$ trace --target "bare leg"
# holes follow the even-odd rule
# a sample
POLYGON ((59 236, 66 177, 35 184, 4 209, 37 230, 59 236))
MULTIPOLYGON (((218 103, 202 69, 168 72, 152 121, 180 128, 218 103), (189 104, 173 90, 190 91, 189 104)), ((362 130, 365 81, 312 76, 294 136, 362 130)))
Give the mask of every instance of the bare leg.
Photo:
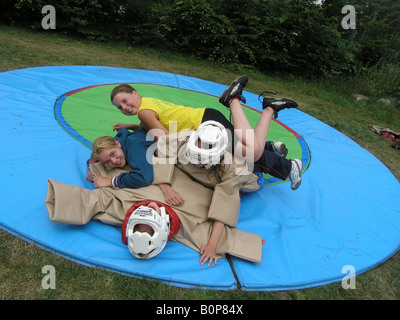
POLYGON ((250 125, 246 116, 244 113, 241 105, 239 99, 233 99, 230 103, 230 107, 233 125, 235 130, 235 133, 239 140, 235 152, 238 151, 240 156, 241 155, 247 159, 245 160, 254 162, 258 160, 262 154, 268 134, 269 128, 274 112, 272 108, 268 108, 264 109, 254 129, 250 125))

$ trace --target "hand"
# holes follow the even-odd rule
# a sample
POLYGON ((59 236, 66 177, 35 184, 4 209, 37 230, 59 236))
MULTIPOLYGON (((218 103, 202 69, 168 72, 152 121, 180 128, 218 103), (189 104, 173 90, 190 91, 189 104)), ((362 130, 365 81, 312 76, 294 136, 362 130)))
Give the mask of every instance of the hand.
POLYGON ((113 127, 113 131, 119 131, 121 128, 125 128, 125 124, 119 123, 115 124, 113 127))
POLYGON ((160 184, 159 186, 162 191, 167 204, 171 205, 175 205, 175 206, 183 204, 185 201, 181 195, 177 192, 168 184, 160 184))
POLYGON ((94 181, 94 178, 92 174, 90 169, 88 169, 88 172, 86 178, 87 181, 92 182, 94 181))
POLYGON ((219 239, 222 233, 225 224, 217 220, 213 221, 213 225, 210 237, 208 242, 206 246, 202 246, 200 249, 200 254, 202 255, 200 259, 200 264, 202 265, 208 261, 209 259, 208 265, 209 267, 212 263, 213 260, 216 265, 217 263, 216 250, 219 239))
POLYGON ((118 123, 113 126, 113 131, 118 131, 123 128, 128 129, 135 131, 141 129, 140 125, 136 124, 130 124, 118 123))
POLYGON ((106 177, 98 176, 99 177, 95 177, 93 180, 95 188, 104 187, 111 187, 111 179, 106 177))
POLYGON ((208 266, 210 266, 214 260, 215 266, 217 263, 218 257, 217 259, 216 253, 215 246, 208 244, 207 245, 200 248, 200 254, 202 255, 200 259, 200 264, 203 265, 208 261, 207 267, 208 266))

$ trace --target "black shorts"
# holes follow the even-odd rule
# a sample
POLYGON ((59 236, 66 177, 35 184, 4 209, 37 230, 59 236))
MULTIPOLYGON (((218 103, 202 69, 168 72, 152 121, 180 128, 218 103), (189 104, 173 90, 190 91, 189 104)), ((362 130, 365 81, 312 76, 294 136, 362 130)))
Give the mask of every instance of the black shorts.
POLYGON ((221 112, 215 109, 210 108, 206 108, 202 119, 202 123, 206 121, 212 120, 216 121, 220 123, 228 130, 233 134, 234 127, 233 126, 226 118, 221 112))

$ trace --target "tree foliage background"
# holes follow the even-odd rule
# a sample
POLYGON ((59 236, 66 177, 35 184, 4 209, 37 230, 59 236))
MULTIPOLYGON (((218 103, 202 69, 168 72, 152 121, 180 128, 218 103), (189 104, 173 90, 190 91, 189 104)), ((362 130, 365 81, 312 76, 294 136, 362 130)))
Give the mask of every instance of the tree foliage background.
POLYGON ((356 76, 375 88, 380 94, 400 96, 400 0, 271 0, 161 0, 155 1, 125 0, 1 0, 0 22, 8 25, 25 26, 35 29, 42 29, 43 7, 50 4, 56 8, 56 29, 47 31, 83 37, 90 40, 123 42, 133 46, 148 47, 173 51, 229 65, 252 67, 266 73, 290 74, 305 77, 325 77, 356 76), (344 5, 353 5, 356 10, 356 28, 345 30, 340 23, 345 16, 341 11, 344 5))

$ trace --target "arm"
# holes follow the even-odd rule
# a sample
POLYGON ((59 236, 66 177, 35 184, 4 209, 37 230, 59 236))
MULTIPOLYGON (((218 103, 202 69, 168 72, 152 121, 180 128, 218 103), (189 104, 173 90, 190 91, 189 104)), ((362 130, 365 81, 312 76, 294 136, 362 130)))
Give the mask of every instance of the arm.
POLYGON ((95 188, 106 187, 110 187, 112 186, 110 178, 106 177, 98 176, 100 177, 96 177, 93 179, 94 185, 95 188))
POLYGON ((105 178, 100 182, 98 180, 98 183, 106 183, 107 185, 102 186, 110 186, 122 188, 140 188, 145 187, 149 185, 153 182, 153 170, 152 165, 146 162, 142 162, 141 164, 139 163, 138 167, 133 167, 132 170, 126 173, 122 173, 116 177, 111 179, 103 177, 96 177, 99 178, 105 178))
POLYGON ((152 171, 151 167, 150 169, 142 168, 145 170, 131 170, 130 172, 122 173, 116 177, 110 178, 102 176, 98 176, 93 179, 94 184, 95 188, 106 187, 131 188, 133 189, 145 187, 151 184, 153 179, 152 171), (146 172, 143 171, 146 170, 146 172))
POLYGON ((228 226, 235 228, 238 221, 240 206, 240 190, 245 188, 249 191, 254 191, 259 189, 260 187, 256 182, 256 175, 248 172, 246 163, 241 163, 234 157, 229 161, 229 157, 227 153, 221 163, 217 173, 220 181, 214 186, 214 190, 208 214, 209 219, 221 221, 228 226))
POLYGON ((170 186, 173 180, 173 174, 175 169, 175 165, 178 160, 177 156, 178 148, 177 141, 173 140, 171 145, 169 140, 170 136, 166 135, 159 138, 157 145, 157 152, 153 154, 153 169, 154 179, 153 184, 157 184, 160 188, 163 193, 165 199, 168 204, 173 205, 179 205, 184 203, 185 201, 183 197, 170 186))
MULTIPOLYGON (((131 167, 132 167, 130 171, 121 173, 117 176, 111 178, 103 176, 94 176, 93 180, 95 188, 106 187, 133 188, 133 189, 145 187, 151 184, 153 180, 153 171, 152 164, 147 162, 141 151, 137 154, 141 155, 139 157, 135 157, 134 163, 130 163, 131 167)), ((88 172, 87 178, 88 180, 90 168, 88 172)))
POLYGON ((86 176, 86 180, 90 182, 94 182, 94 177, 91 172, 90 168, 88 168, 88 171, 86 176))
POLYGON ((234 166, 221 164, 221 175, 219 175, 220 181, 215 185, 208 213, 208 219, 220 221, 230 227, 236 227, 239 215, 240 203, 240 187, 241 177, 234 174, 234 166))
POLYGON ((92 171, 91 165, 99 161, 93 157, 92 157, 87 161, 88 171, 86 176, 86 180, 90 182, 94 182, 94 180, 96 176, 92 171))
POLYGON ((170 142, 170 135, 164 135, 158 140, 157 145, 157 151, 153 154, 152 163, 153 163, 154 179, 153 184, 167 184, 171 185, 173 179, 173 175, 175 167, 178 161, 178 150, 179 146, 176 139, 172 139, 170 142))
POLYGON ((113 126, 113 131, 118 131, 123 128, 131 130, 136 131, 140 129, 140 125, 136 124, 130 124, 118 123, 113 126))
POLYGON ((164 183, 158 185, 163 193, 165 199, 168 204, 173 205, 179 205, 184 203, 185 201, 182 196, 173 189, 169 184, 164 184, 164 183))
POLYGON ((200 254, 202 255, 200 259, 200 264, 202 265, 208 261, 208 266, 210 266, 214 260, 215 265, 217 263, 216 248, 218 244, 220 237, 225 225, 221 222, 217 221, 214 221, 210 237, 208 242, 206 246, 202 246, 200 249, 200 254))
POLYGON ((145 109, 139 112, 137 116, 142 122, 143 126, 147 131, 151 132, 155 140, 157 140, 159 136, 163 135, 167 135, 169 132, 160 122, 157 113, 151 110, 145 109), (156 130, 150 131, 153 129, 158 129, 156 130))

